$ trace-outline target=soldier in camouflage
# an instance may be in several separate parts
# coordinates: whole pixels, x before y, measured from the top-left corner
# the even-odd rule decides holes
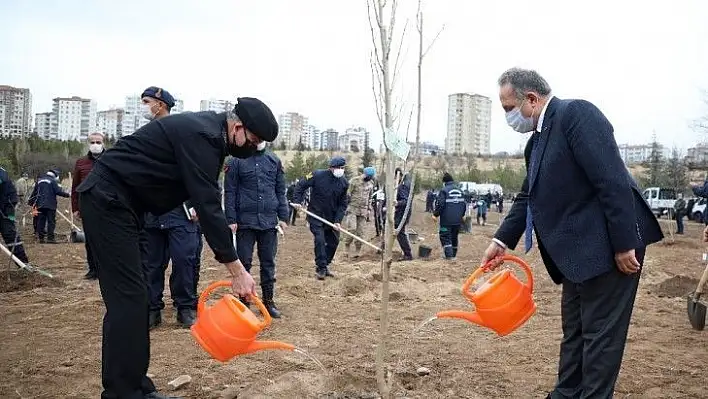
[[[371,212],[371,197],[374,185],[372,180],[375,175],[375,169],[372,167],[367,167],[363,169],[363,174],[352,178],[349,183],[349,204],[345,218],[345,229],[362,238],[364,223],[369,220]],[[347,235],[345,239],[345,256],[349,258],[351,245],[354,240],[352,237]],[[354,258],[359,258],[362,244],[360,241],[356,241]]]

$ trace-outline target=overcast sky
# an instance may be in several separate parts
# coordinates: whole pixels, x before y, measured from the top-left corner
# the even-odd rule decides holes
[[[158,84],[185,101],[185,109],[198,110],[200,99],[234,99],[238,96],[256,96],[268,103],[276,114],[291,111],[303,113],[320,129],[362,125],[370,129],[375,143],[382,141],[372,100],[369,61],[371,43],[365,0],[174,0],[168,1],[0,0],[0,84],[31,88],[34,112],[50,111],[52,97],[77,95],[97,99],[99,110],[124,103],[124,96]],[[701,89],[708,89],[708,1],[695,0],[657,1],[618,0],[570,1],[566,0],[504,1],[461,0],[427,0],[424,5],[428,42],[444,23],[444,30],[424,61],[422,139],[444,144],[447,115],[447,95],[456,92],[476,92],[493,98],[492,151],[516,151],[521,137],[507,126],[497,95],[496,79],[507,67],[520,66],[538,69],[559,97],[585,98],[597,104],[613,123],[618,143],[650,142],[653,129],[664,144],[687,148],[703,138],[691,129],[690,122],[708,110],[702,101]],[[399,29],[411,17],[401,93],[405,105],[415,105],[416,34],[413,24],[416,0],[400,0]]]

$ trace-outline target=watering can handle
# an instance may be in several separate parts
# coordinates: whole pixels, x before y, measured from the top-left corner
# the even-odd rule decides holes
[[[462,286],[462,292],[465,297],[471,301],[474,301],[474,293],[470,292],[471,285],[483,274],[489,271],[489,266],[492,261],[490,261],[486,264],[481,266],[472,273]],[[531,270],[528,264],[520,258],[512,255],[505,255],[500,258],[504,261],[511,261],[519,265],[524,271],[527,278],[527,282],[526,284],[531,292],[533,292],[533,288],[534,282]]]
[[[225,280],[220,280],[209,285],[201,294],[198,301],[198,314],[203,312],[203,311],[206,306],[206,301],[213,290],[222,287],[231,287],[232,285],[231,281]],[[255,304],[263,316],[263,320],[259,324],[259,328],[263,329],[269,326],[272,322],[272,318],[262,302],[256,295],[251,294],[249,297]]]

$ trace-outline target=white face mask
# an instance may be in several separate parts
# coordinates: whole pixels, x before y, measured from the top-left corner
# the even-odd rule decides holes
[[[258,151],[262,151],[264,150],[266,146],[266,142],[260,142],[256,147]]]
[[[344,169],[337,168],[339,169],[334,169],[332,173],[336,178],[340,178],[344,176],[345,173]]]
[[[150,120],[154,119],[154,116],[151,110],[151,108],[152,108],[150,104],[141,104],[140,106],[140,110],[142,115],[144,119]]]
[[[103,150],[103,145],[101,144],[90,144],[89,149],[89,151],[93,154],[100,154]]]
[[[510,111],[506,113],[506,119],[509,126],[516,131],[520,133],[528,133],[533,131],[535,127],[534,126],[533,118],[523,116],[520,109],[523,105],[523,101],[520,106],[516,107]]]

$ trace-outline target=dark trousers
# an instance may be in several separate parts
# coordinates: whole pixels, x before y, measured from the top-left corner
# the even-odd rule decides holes
[[[477,215],[476,220],[479,225],[480,223],[480,219],[484,222],[486,223],[487,213],[485,212],[477,212]]]
[[[102,382],[104,390],[101,395],[102,399],[142,399],[145,394],[155,391],[154,384],[146,375],[149,366],[150,350],[150,342],[148,326],[148,306],[147,285],[141,263],[139,236],[142,220],[129,204],[125,196],[116,194],[110,183],[101,181],[80,194],[80,211],[83,218],[86,235],[91,237],[89,243],[98,265],[100,290],[106,309],[103,322],[102,361]]]
[[[202,231],[199,225],[197,225],[197,232],[198,238],[196,266],[195,274],[194,279],[194,287],[195,292],[198,292],[198,284],[200,275],[201,267],[201,260],[203,249],[203,238]]]
[[[549,397],[553,399],[564,398],[612,398],[615,385],[622,361],[630,321],[639,281],[640,273],[625,275],[614,267],[611,271],[582,283],[574,283],[564,278],[562,284],[562,300],[561,307],[563,338],[561,344],[557,385]],[[643,265],[645,249],[636,250],[637,260]]]
[[[56,216],[56,209],[40,208],[39,210],[37,230],[40,239],[44,239],[45,237],[50,240],[55,240]]]
[[[88,273],[97,273],[97,263],[94,257],[93,252],[89,243],[89,238],[87,234],[84,234],[85,242],[85,246],[87,258],[88,269]]]
[[[409,258],[412,257],[412,252],[410,244],[408,237],[406,233],[406,226],[410,219],[411,213],[409,212],[402,226],[400,231],[397,236],[397,240],[402,251],[404,256]],[[394,228],[397,228],[403,219],[403,213],[396,212],[394,216]]]
[[[327,270],[328,266],[332,261],[335,255],[339,242],[339,232],[317,220],[308,217],[308,221],[314,240],[314,246],[316,269],[318,271],[323,271]]]
[[[289,223],[292,227],[293,226],[297,224],[295,223],[298,217],[298,213],[293,207],[289,205],[290,212]]]
[[[0,220],[0,233],[7,247],[18,259],[24,263],[28,263],[29,261],[22,243],[21,242],[21,238],[17,231],[16,225],[14,220],[9,217],[14,217],[14,215],[4,215]]]
[[[187,309],[196,310],[197,298],[195,278],[197,274],[197,267],[198,235],[195,225],[179,226],[164,229],[156,228],[145,228],[144,232],[147,245],[146,257],[143,261],[148,284],[149,311],[159,311],[165,308],[163,297],[166,268],[171,259],[172,270],[169,279],[170,290],[174,305],[178,310]]]
[[[32,220],[33,224],[33,231],[35,236],[38,237],[39,237],[39,231],[38,227],[39,223],[38,222],[39,218],[38,214],[37,216],[33,216]]]
[[[683,234],[684,230],[684,225],[683,221],[684,213],[682,212],[676,214],[676,220],[677,230],[677,234]]]
[[[275,259],[278,244],[277,231],[275,228],[266,230],[244,229],[239,228],[236,233],[237,243],[237,252],[238,256],[246,270],[250,272],[252,266],[254,245],[257,243],[257,252],[260,268],[260,281],[262,292],[262,296],[264,300],[273,300],[273,294],[274,284],[276,280],[276,270]]]
[[[458,238],[460,230],[460,225],[451,225],[447,226],[440,226],[439,232],[439,236],[445,257],[449,259],[456,257],[457,252],[458,248]]]
[[[381,235],[382,234],[384,230],[383,225],[383,217],[381,209],[380,201],[376,201],[373,206],[374,210],[374,222],[376,234],[377,237]]]

